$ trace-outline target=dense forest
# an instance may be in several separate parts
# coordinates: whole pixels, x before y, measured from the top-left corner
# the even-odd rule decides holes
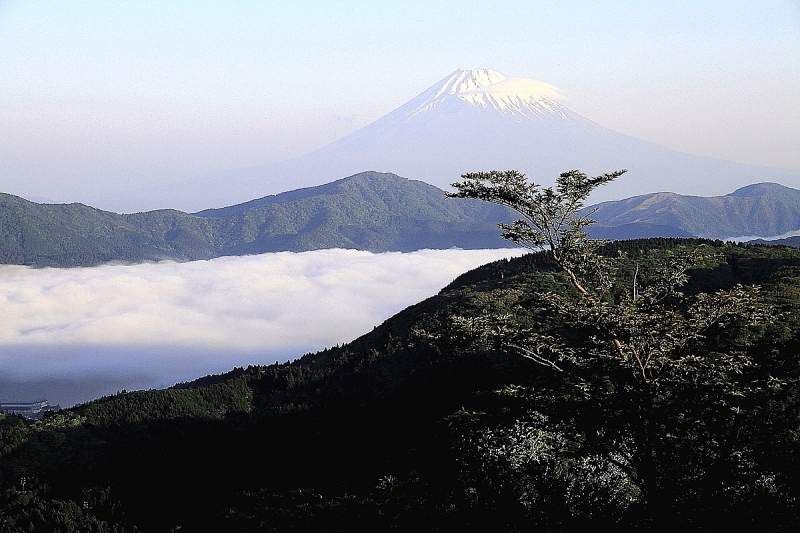
[[[327,248],[351,248],[374,252],[456,248],[494,248],[509,245],[497,239],[496,221],[510,221],[510,210],[476,201],[447,202],[442,191],[431,185],[387,173],[365,172],[327,184],[256,199],[245,203],[191,214],[169,209],[129,214],[111,213],[80,204],[39,204],[0,192],[0,264],[61,267],[91,266],[109,262],[132,262],[167,260],[188,261],[218,257],[284,251],[298,252]],[[623,239],[658,237],[727,237],[782,234],[796,227],[800,210],[800,192],[775,184],[759,184],[746,187],[726,196],[707,198],[660,193],[600,204],[585,209],[598,222],[587,230],[596,238]],[[793,239],[762,243],[798,245]]]
[[[39,204],[0,192],[0,264],[64,267],[91,266],[113,261],[132,262],[165,260],[188,261],[225,256],[284,251],[297,252],[328,248],[346,248],[380,252],[459,247],[469,249],[502,247],[503,243],[497,241],[495,221],[507,219],[510,214],[502,208],[477,202],[448,202],[440,189],[419,181],[409,180],[389,173],[365,172],[332,183],[261,198],[238,205],[191,214],[169,209],[129,214],[117,214],[81,204]]]
[[[800,406],[800,249],[682,239],[654,239],[608,243],[599,253],[654,267],[683,250],[707,249],[709,260],[691,269],[681,293],[687,296],[759,284],[762,299],[774,312],[770,321],[709,330],[684,359],[720,360],[717,354],[739,352],[749,361],[736,369],[712,368],[706,380],[672,380],[654,411],[645,413],[655,428],[649,441],[655,490],[643,489],[623,459],[637,443],[624,436],[644,411],[627,406],[616,393],[582,389],[567,373],[550,371],[502,344],[479,343],[460,330],[453,317],[500,314],[537,335],[578,336],[582,333],[536,303],[544,293],[570,296],[569,281],[545,253],[535,253],[486,265],[461,276],[438,294],[403,311],[358,340],[280,364],[241,368],[162,390],[122,392],[33,421],[5,415],[0,420],[0,531],[400,531],[565,529],[588,524],[626,529],[757,527],[770,522],[774,531],[796,527],[800,482],[798,438]],[[589,369],[602,384],[605,369]]]
[[[187,261],[218,257],[284,251],[296,252],[328,248],[351,248],[374,252],[456,248],[494,248],[509,245],[497,239],[496,221],[510,221],[510,210],[472,200],[456,202],[446,201],[443,191],[431,185],[386,173],[365,172],[327,184],[256,199],[245,203],[191,214],[169,209],[129,214],[111,213],[80,204],[39,204],[0,192],[0,264],[62,267],[91,266],[114,261],[133,262],[166,260]],[[623,239],[657,237],[776,235],[796,228],[800,210],[800,192],[775,184],[751,185],[724,197],[702,198],[662,193],[609,202],[586,208],[598,222],[587,230],[597,238]],[[794,239],[763,243],[797,245]]]

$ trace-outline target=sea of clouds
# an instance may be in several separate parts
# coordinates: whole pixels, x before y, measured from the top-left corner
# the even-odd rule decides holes
[[[433,295],[459,275],[486,262],[522,254],[521,250],[424,250],[411,253],[374,253],[352,250],[333,249],[298,253],[287,252],[179,263],[169,262],[62,269],[0,265],[0,400],[29,400],[43,397],[64,407],[123,389],[158,388],[242,366],[294,359],[308,352],[351,341],[404,308]]]

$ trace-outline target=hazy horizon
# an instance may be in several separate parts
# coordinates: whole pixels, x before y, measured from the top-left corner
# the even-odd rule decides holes
[[[510,77],[535,79],[559,87],[567,107],[611,129],[681,151],[752,164],[800,169],[800,3],[794,0],[757,2],[636,2],[453,2],[386,4],[304,1],[289,5],[258,2],[109,2],[3,2],[0,6],[0,120],[0,191],[59,202],[78,201],[100,191],[108,193],[190,179],[216,172],[296,157],[337,139],[385,115],[457,68],[493,68]]]

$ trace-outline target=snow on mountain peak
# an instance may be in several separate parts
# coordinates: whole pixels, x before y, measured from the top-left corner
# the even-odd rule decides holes
[[[542,117],[544,113],[549,113],[566,116],[565,109],[554,101],[561,98],[557,87],[531,79],[523,78],[509,78],[498,72],[490,69],[475,69],[473,70],[457,70],[438,84],[433,86],[413,101],[414,109],[407,114],[408,118],[443,105],[455,98],[477,108],[492,109],[502,114],[526,116],[530,118]]]
[[[440,90],[451,94],[457,94],[479,90],[483,90],[493,85],[508,79],[506,76],[496,71],[488,69],[476,69],[474,70],[459,70],[453,73],[449,78],[442,86]]]

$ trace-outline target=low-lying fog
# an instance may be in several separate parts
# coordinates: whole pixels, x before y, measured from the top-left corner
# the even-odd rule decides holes
[[[434,294],[460,274],[487,262],[523,253],[516,249],[480,250],[426,250],[410,253],[373,253],[351,250],[334,249],[299,253],[288,252],[180,263],[168,262],[67,269],[35,269],[18,266],[0,266],[0,398],[4,400],[48,399],[51,404],[71,405],[124,389],[159,388],[236,367],[295,359],[304,353],[351,341],[404,308]]]

